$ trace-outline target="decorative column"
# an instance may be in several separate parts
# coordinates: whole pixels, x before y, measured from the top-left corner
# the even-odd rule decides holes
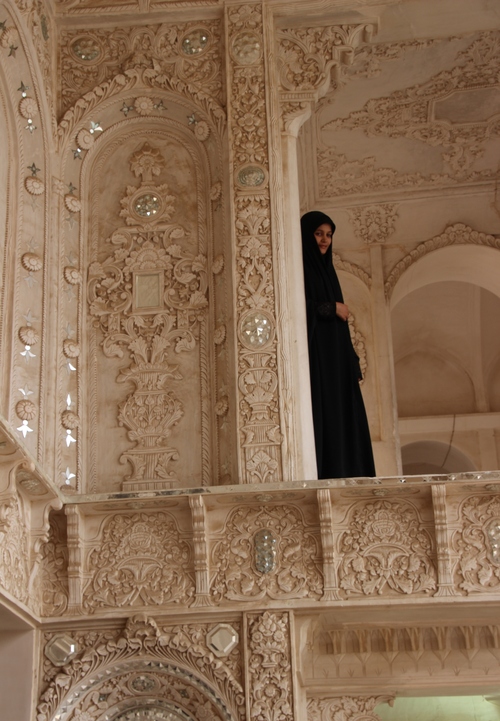
[[[340,599],[336,569],[335,564],[335,538],[333,528],[333,517],[331,495],[329,489],[318,489],[317,495],[323,555],[324,591],[323,596],[323,600],[328,601]]]
[[[390,316],[384,291],[383,261],[381,244],[372,244],[370,248],[370,257],[372,276],[371,290],[372,294],[372,316],[375,353],[378,372],[378,378],[384,380],[377,383],[380,432],[380,450],[376,459],[379,463],[384,462],[384,475],[397,474],[401,472],[400,448],[396,399],[395,379]]]
[[[446,501],[446,489],[445,484],[433,484],[431,488],[435,528],[438,578],[438,589],[434,596],[454,596],[458,595],[453,579],[451,551],[451,546],[448,527]]]
[[[381,475],[401,474],[400,452],[395,382],[395,376],[390,315],[385,292],[383,245],[395,231],[398,214],[398,205],[391,203],[376,203],[354,208],[349,212],[356,236],[369,247],[371,271],[371,285],[370,283],[374,348],[374,353],[376,364],[376,384],[379,438],[373,437],[376,463]]]
[[[191,510],[193,529],[194,563],[195,571],[196,595],[194,606],[206,606],[211,605],[210,596],[209,560],[208,547],[206,508],[202,495],[193,495],[189,497],[189,503]]]
[[[77,505],[71,504],[65,505],[65,511],[67,519],[67,542],[69,558],[68,559],[68,572],[69,594],[68,610],[76,613],[81,612],[82,602],[82,555],[81,518],[80,511]]]
[[[263,5],[259,3],[226,6],[226,44],[229,53],[228,116],[235,235],[236,315],[238,392],[238,425],[240,433],[240,474],[243,483],[270,483],[283,480],[280,405],[278,386],[278,345],[276,335],[276,317],[275,278],[273,272],[269,169],[268,104],[266,96],[265,45],[263,26]]]

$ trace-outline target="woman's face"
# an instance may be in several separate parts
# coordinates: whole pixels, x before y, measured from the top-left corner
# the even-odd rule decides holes
[[[314,233],[314,236],[320,251],[322,255],[326,254],[326,253],[332,242],[333,231],[330,225],[326,223],[324,223],[317,228]]]

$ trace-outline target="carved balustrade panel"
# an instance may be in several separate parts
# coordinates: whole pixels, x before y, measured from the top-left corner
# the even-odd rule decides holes
[[[356,503],[348,512],[348,527],[339,533],[338,550],[340,557],[338,569],[339,585],[348,597],[352,595],[376,596],[385,595],[408,595],[419,594],[432,595],[437,587],[437,574],[435,556],[435,546],[431,533],[432,527],[422,521],[416,506],[409,502],[384,499]]]
[[[29,599],[30,559],[30,538],[29,515],[21,498],[16,493],[0,498],[0,586],[15,598],[23,603],[27,603]]]
[[[214,571],[211,586],[211,595],[219,602],[240,601],[244,602],[268,599],[282,600],[307,598],[319,600],[323,592],[323,575],[321,565],[321,548],[318,528],[307,524],[299,507],[289,505],[259,506],[255,507],[242,506],[229,513],[221,533],[214,537],[211,555],[211,567]]]
[[[193,601],[195,592],[193,551],[192,544],[180,530],[172,513],[166,512],[153,513],[142,512],[129,514],[115,514],[102,522],[98,536],[88,543],[89,548],[85,562],[85,577],[89,579],[83,589],[83,609],[90,614],[106,608],[139,607],[143,608],[176,605],[183,607],[189,606]]]
[[[500,589],[500,497],[496,495],[474,495],[465,499],[460,506],[460,514],[461,528],[455,531],[453,538],[453,549],[457,555],[457,562],[455,566],[455,582],[462,591],[469,595],[477,593],[498,593]]]

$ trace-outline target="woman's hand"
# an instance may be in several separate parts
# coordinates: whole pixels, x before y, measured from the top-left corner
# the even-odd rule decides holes
[[[337,302],[336,303],[336,315],[341,319],[345,321],[347,321],[350,314],[348,307],[348,306],[343,303]]]

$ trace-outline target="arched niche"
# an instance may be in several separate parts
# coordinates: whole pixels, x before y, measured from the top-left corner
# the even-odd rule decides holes
[[[496,330],[500,307],[500,252],[493,247],[472,244],[443,247],[433,250],[414,262],[397,280],[390,299],[395,369],[399,417],[486,412],[494,409],[491,383],[489,379],[500,356],[500,342]]]
[[[491,247],[472,244],[443,247],[432,251],[415,261],[400,276],[393,289],[390,299],[390,311],[399,304],[404,297],[424,286],[445,281],[459,281],[476,285],[483,288],[500,297],[500,251]]]
[[[82,176],[82,197],[88,201],[88,214],[82,220],[80,253],[87,277],[81,311],[85,338],[82,386],[86,388],[88,403],[83,405],[85,441],[83,456],[89,490],[144,490],[210,484],[212,475],[215,422],[213,375],[215,366],[214,343],[214,319],[211,264],[214,252],[210,196],[211,182],[209,164],[192,132],[177,122],[138,119],[119,122],[99,139]]]
[[[410,475],[445,474],[477,470],[472,460],[461,451],[455,447],[445,443],[429,440],[410,443],[402,447],[401,451],[402,457],[403,473]]]

